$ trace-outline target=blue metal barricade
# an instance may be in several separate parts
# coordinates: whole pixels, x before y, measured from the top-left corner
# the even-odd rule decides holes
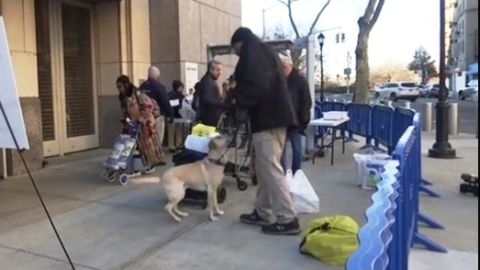
[[[321,102],[322,110],[323,112],[336,111],[346,111],[346,106],[344,103],[340,102],[323,102],[322,104]]]
[[[347,125],[347,130],[349,134],[350,139],[353,139],[353,134],[357,135],[362,136],[366,138],[366,146],[370,145],[372,136],[371,131],[371,106],[367,104],[361,104],[351,103],[346,105],[346,109],[348,113],[350,119]]]
[[[372,136],[374,140],[376,148],[381,144],[387,148],[389,155],[393,150],[394,144],[392,135],[394,123],[394,108],[387,106],[379,106],[377,105],[372,108]]]
[[[388,171],[382,175],[382,181],[377,184],[378,189],[372,196],[372,205],[364,212],[368,222],[359,230],[360,246],[349,259],[346,266],[347,270],[375,270],[379,269],[400,270],[408,270],[408,260],[410,248],[415,245],[421,245],[430,251],[446,252],[446,249],[420,233],[418,229],[418,222],[424,222],[435,228],[444,228],[439,224],[419,211],[419,195],[421,184],[421,134],[420,117],[417,113],[413,115],[411,124],[400,137],[394,151],[394,159],[398,160],[398,171]]]
[[[396,124],[393,127],[392,136],[393,134],[393,144],[395,145],[408,127],[413,124],[413,118],[415,114],[415,110],[408,108],[404,108],[398,107],[395,109],[395,113],[392,121]]]

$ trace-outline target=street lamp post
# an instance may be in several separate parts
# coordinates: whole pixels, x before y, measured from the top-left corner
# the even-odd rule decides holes
[[[323,64],[323,48],[325,37],[322,32],[321,32],[317,38],[320,46],[320,71],[321,79],[320,90],[321,94],[320,98],[321,102],[324,102],[324,83]]]
[[[445,0],[440,0],[440,72],[439,76],[440,78],[439,85],[440,89],[436,106],[436,141],[430,150],[429,148],[429,157],[437,158],[450,159],[455,158],[456,154],[455,148],[454,150],[448,141],[448,113],[449,105],[447,99],[448,94],[445,83],[445,8]]]

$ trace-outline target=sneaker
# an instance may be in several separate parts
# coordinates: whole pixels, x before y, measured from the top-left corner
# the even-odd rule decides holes
[[[265,226],[271,223],[269,221],[264,219],[259,216],[256,210],[255,209],[252,213],[248,214],[242,214],[240,217],[240,221],[243,223],[252,225]]]
[[[266,234],[277,235],[298,235],[301,231],[297,218],[296,218],[291,221],[292,222],[282,224],[278,223],[275,223],[270,225],[262,226],[262,232]]]

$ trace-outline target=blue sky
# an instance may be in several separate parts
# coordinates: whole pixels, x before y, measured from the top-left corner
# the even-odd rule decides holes
[[[369,51],[371,68],[378,68],[385,64],[397,64],[406,65],[412,60],[415,49],[422,46],[431,54],[433,59],[438,61],[439,55],[439,0],[386,0],[379,19],[370,36]],[[331,0],[330,4],[322,15],[317,25],[318,30],[328,29],[340,27],[339,29],[325,31],[326,40],[324,47],[325,58],[324,63],[326,72],[331,75],[341,73],[346,66],[347,50],[353,56],[352,65],[353,68],[355,60],[354,54],[358,32],[357,20],[363,13],[368,2],[367,0]],[[265,14],[266,27],[267,31],[271,31],[280,26],[288,32],[293,32],[289,22],[287,8],[275,0],[242,0],[242,24],[251,28],[257,35],[262,35],[262,9],[270,8]],[[293,14],[298,26],[306,32],[317,13],[327,0],[298,0],[294,5]],[[346,44],[335,44],[335,35],[340,32],[346,33]]]

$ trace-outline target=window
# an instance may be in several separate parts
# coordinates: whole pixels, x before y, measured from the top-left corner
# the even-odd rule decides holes
[[[416,86],[415,83],[401,83],[402,88],[403,87],[407,87],[411,88]]]

